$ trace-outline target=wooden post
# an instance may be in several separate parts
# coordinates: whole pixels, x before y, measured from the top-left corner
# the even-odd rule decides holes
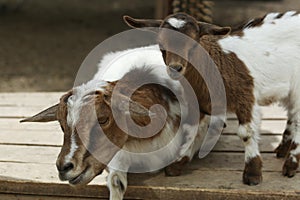
[[[197,19],[197,20],[211,23],[212,21],[212,13],[211,8],[212,10],[213,2],[210,0],[156,0],[156,10],[155,17],[158,19],[162,19],[164,18],[168,15],[174,13],[180,12],[184,12],[193,16]]]
[[[172,13],[172,4],[173,0],[156,0],[156,7],[155,16],[157,19],[161,19],[165,18],[168,14]]]

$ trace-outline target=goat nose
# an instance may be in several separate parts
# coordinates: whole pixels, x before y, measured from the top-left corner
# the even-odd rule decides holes
[[[170,68],[175,71],[180,72],[181,72],[183,68],[182,65],[170,65]]]
[[[66,163],[62,165],[57,165],[57,170],[58,168],[59,173],[64,174],[68,172],[74,168],[74,164],[70,162]]]

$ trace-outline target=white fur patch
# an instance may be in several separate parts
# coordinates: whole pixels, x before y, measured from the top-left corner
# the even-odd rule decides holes
[[[245,151],[245,162],[247,162],[251,159],[255,157],[260,155],[259,148],[258,144],[260,139],[260,133],[259,135],[261,118],[260,108],[256,105],[254,105],[252,112],[252,120],[249,124],[240,125],[238,129],[238,133],[239,137],[243,140],[246,139],[246,141],[244,141]]]
[[[252,138],[247,142],[247,145],[245,145],[245,162],[248,163],[251,159],[261,155],[260,154],[259,149],[257,141]]]
[[[173,27],[177,29],[179,29],[185,26],[186,22],[186,21],[179,19],[175,18],[171,18],[166,21]]]
[[[171,119],[175,121],[178,116],[180,116],[181,111],[179,106],[178,103],[179,102],[169,102],[169,108],[170,112],[169,114],[171,118]]]
[[[127,73],[134,68],[141,68],[146,66],[153,69],[152,73],[159,77],[160,84],[172,87],[168,89],[173,90],[180,90],[181,86],[180,82],[172,79],[171,80],[167,72],[166,66],[163,59],[162,54],[158,45],[150,45],[148,46],[135,48],[106,54],[100,62],[98,66],[99,68],[93,79],[96,80],[115,81],[120,79]],[[167,82],[172,84],[166,85]]]
[[[261,122],[262,115],[261,113],[261,109],[256,103],[253,107],[252,112],[252,120],[250,126],[251,129],[254,133],[254,137],[257,137],[254,139],[258,141],[260,139],[259,137]]]
[[[292,160],[294,163],[298,163],[298,161],[296,157],[297,156],[291,155],[292,159]]]
[[[245,126],[247,125],[240,125],[238,128],[237,135],[238,133],[238,135],[241,139],[246,138],[252,137],[251,136],[251,134],[249,132],[250,127],[249,125]]]
[[[194,144],[194,142],[197,136],[198,132],[198,124],[193,126],[192,126],[188,124],[184,124],[183,127],[183,132],[185,136],[184,142],[181,146],[179,154],[180,158],[176,160],[178,161],[181,160],[184,156],[188,156],[191,159],[193,157],[192,152]]]
[[[103,89],[107,84],[107,82],[98,80],[92,80],[73,89],[73,95],[69,97],[67,104],[68,108],[67,122],[69,127],[75,127],[78,121],[80,116],[80,112],[83,104],[83,100],[86,98],[89,93],[96,91],[104,91],[104,89]]]
[[[295,94],[292,98],[296,99],[300,97],[300,86],[299,81],[300,67],[300,19],[299,15],[295,15],[294,11],[285,13],[281,18],[276,18],[279,13],[271,13],[266,16],[261,26],[248,28],[243,30],[244,35],[240,37],[238,36],[229,36],[219,40],[219,43],[224,52],[228,53],[233,52],[245,63],[251,74],[254,79],[255,86],[254,91],[257,102],[261,104],[269,104],[278,101],[283,102],[291,94]],[[298,100],[297,106],[300,110],[300,103]]]
[[[110,200],[123,200],[123,197],[125,192],[127,188],[127,174],[126,172],[122,172],[116,171],[112,169],[109,169],[109,174],[107,178],[107,187],[109,188],[110,192]],[[120,184],[122,184],[124,188],[120,188]]]
[[[247,141],[244,141],[245,151],[245,162],[247,162],[251,159],[259,155],[260,155],[258,144],[258,138],[259,138],[257,133],[255,134],[251,128],[251,125],[249,124],[245,124],[247,125],[240,125],[238,130],[238,134],[241,139],[247,139]]]
[[[149,172],[156,171],[169,164],[174,161],[178,156],[174,153],[179,151],[179,149],[183,142],[183,137],[180,131],[176,133],[174,129],[174,125],[171,123],[166,123],[164,128],[161,133],[157,136],[150,140],[131,140],[126,142],[122,150],[121,150],[116,154],[108,165],[110,169],[111,168],[120,171],[127,171],[130,165],[130,171],[137,173],[138,172]]]
[[[146,66],[156,66],[156,70],[160,71],[162,77],[170,79],[164,67],[165,65],[161,52],[158,45],[151,45],[149,46],[130,49],[121,51],[113,52],[106,54],[101,60],[98,66],[99,68],[93,79],[96,80],[115,81],[120,79],[129,71],[134,68],[140,68]]]
[[[186,138],[186,143],[183,144],[180,151],[180,158],[178,159],[179,161],[182,157],[187,156],[191,159],[192,159],[194,155],[201,147],[202,144],[203,146],[203,141],[207,133],[210,120],[210,118],[209,116],[205,116],[199,123],[198,129],[196,135],[193,135],[193,132],[195,128],[190,125],[184,125],[184,129],[185,129],[187,135]],[[190,145],[189,147],[187,146]]]
[[[70,139],[71,140],[71,144],[69,154],[68,153],[65,157],[65,163],[67,163],[71,162],[71,160],[73,157],[75,152],[78,148],[78,145],[76,143],[75,136],[73,132]]]

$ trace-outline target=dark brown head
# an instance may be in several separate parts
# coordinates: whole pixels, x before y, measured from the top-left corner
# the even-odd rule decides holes
[[[112,106],[112,89],[116,83],[108,83],[104,82],[100,87],[95,84],[97,89],[92,89],[87,86],[81,86],[76,88],[62,96],[59,103],[51,107],[32,117],[22,120],[22,122],[40,122],[59,121],[64,135],[64,142],[56,163],[60,179],[66,181],[73,185],[80,185],[89,183],[92,179],[103,171],[114,156],[127,141],[128,135],[117,126],[113,114],[113,109],[115,115],[119,116],[120,121],[124,115],[123,101],[130,101],[130,106],[129,113],[142,117],[148,116],[148,110],[141,105],[120,94],[115,94],[117,100]]]
[[[230,33],[231,29],[230,27],[220,27],[216,25],[211,24],[198,21],[191,16],[184,13],[177,13],[167,17],[163,20],[143,19],[135,19],[128,16],[124,16],[124,20],[130,27],[135,28],[149,28],[145,30],[150,30],[158,32],[158,43],[162,52],[165,63],[168,67],[168,71],[172,78],[177,78],[179,74],[184,75],[187,69],[188,64],[191,53],[195,47],[195,45],[199,44],[200,38],[205,35],[226,35]],[[184,39],[176,34],[172,34],[171,30],[184,34],[190,39]],[[181,52],[181,56],[175,53],[179,51]],[[158,29],[151,29],[151,27],[155,27]]]

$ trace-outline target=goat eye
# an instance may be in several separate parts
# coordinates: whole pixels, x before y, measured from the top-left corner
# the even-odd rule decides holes
[[[105,117],[107,118],[102,118],[101,120],[101,118],[98,120],[99,124],[104,125],[108,124],[109,120],[109,117]]]

